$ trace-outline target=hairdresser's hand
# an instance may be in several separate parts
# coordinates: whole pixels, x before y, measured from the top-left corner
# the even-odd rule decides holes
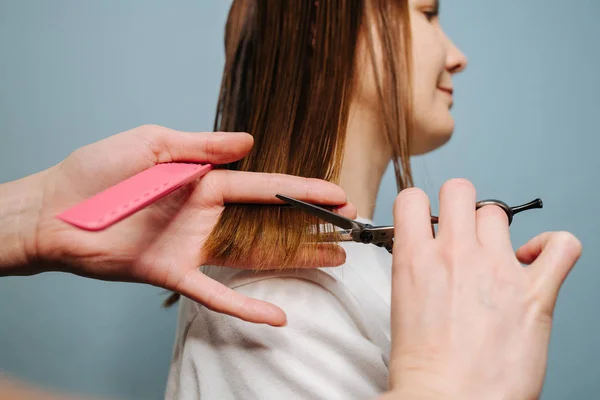
[[[448,182],[441,188],[439,226],[435,239],[431,230],[429,199],[422,190],[411,188],[400,192],[395,205],[395,243],[394,248],[392,322],[393,348],[390,369],[390,398],[423,399],[533,399],[540,395],[544,377],[554,307],[560,287],[581,254],[581,244],[572,234],[564,232],[547,232],[531,240],[515,253],[511,244],[507,215],[497,206],[486,206],[476,211],[476,192],[471,183],[460,178]]]
[[[320,180],[281,175],[222,170],[213,170],[203,177],[107,229],[99,232],[84,231],[55,218],[57,214],[85,199],[155,164],[174,161],[220,164],[235,161],[245,156],[253,146],[253,137],[245,133],[187,133],[156,126],[143,126],[107,138],[76,150],[65,160],[45,171],[27,178],[31,180],[30,190],[40,191],[39,215],[32,230],[24,233],[23,241],[29,269],[22,265],[4,274],[24,275],[53,270],[63,271],[97,279],[140,282],[162,287],[191,298],[214,310],[236,316],[249,321],[279,325],[285,323],[285,313],[273,305],[243,296],[208,278],[199,272],[198,267],[208,262],[201,251],[202,244],[213,228],[226,204],[231,202],[280,203],[274,194],[281,193],[312,202],[340,207],[338,212],[352,218],[356,216],[354,207],[347,203],[344,191],[336,185]],[[307,267],[343,264],[346,255],[340,247],[336,252],[314,252],[314,256]]]
[[[3,376],[0,370],[0,399],[3,400],[102,400],[99,398],[83,397],[75,395],[70,395],[49,390],[12,378]]]

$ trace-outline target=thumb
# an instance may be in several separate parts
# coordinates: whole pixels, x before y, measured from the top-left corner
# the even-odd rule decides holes
[[[582,250],[581,242],[572,234],[568,232],[560,231],[562,232],[546,232],[539,235],[529,241],[516,251],[516,256],[519,261],[525,264],[531,264],[526,270],[532,275],[536,290],[547,303],[550,310],[553,308],[560,289],[572,268],[580,257]]]
[[[254,143],[253,137],[249,133],[239,132],[183,132],[160,126],[149,125],[134,129],[132,133],[140,138],[151,147],[151,149],[157,157],[159,163],[168,162],[186,162],[220,164],[230,163],[241,159],[249,153]]]

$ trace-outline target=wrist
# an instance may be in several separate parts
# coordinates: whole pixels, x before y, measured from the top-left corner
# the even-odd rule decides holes
[[[409,389],[408,388],[404,389],[396,389],[386,392],[376,399],[379,400],[444,400],[453,399],[456,397],[448,396],[443,396],[440,394],[436,394],[430,393],[422,388]],[[463,398],[459,396],[458,398]]]
[[[43,201],[43,180],[46,170],[18,180],[0,184],[0,276],[19,275],[30,275],[40,272],[35,261],[37,257],[35,246],[36,241],[35,237]]]
[[[472,397],[465,393],[460,393],[458,390],[442,389],[438,387],[437,383],[428,382],[419,385],[416,381],[401,387],[396,387],[385,393],[379,400],[447,400],[460,398],[462,400],[471,400]]]
[[[405,373],[399,382],[390,386],[390,396],[381,398],[381,400],[390,400],[394,399],[403,400],[447,400],[451,399],[472,400],[478,400],[483,398],[490,400],[506,398],[506,393],[496,384],[483,384],[474,379],[469,379],[468,377],[460,378],[450,373],[446,375],[437,373],[432,374],[426,373]]]

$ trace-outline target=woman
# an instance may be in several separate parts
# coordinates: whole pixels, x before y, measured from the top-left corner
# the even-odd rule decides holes
[[[340,0],[312,2],[290,2],[235,0],[230,11],[226,35],[226,60],[216,130],[251,132],[255,137],[255,148],[247,158],[228,167],[235,169],[284,173],[321,178],[340,183],[357,209],[359,221],[370,223],[381,177],[391,159],[394,163],[399,191],[412,185],[409,157],[434,150],[448,141],[455,127],[450,112],[452,105],[452,76],[466,68],[466,58],[446,37],[438,21],[439,2],[432,0]],[[303,253],[297,250],[310,234],[304,227],[318,222],[293,209],[240,206],[227,208],[204,247],[215,265],[253,265],[255,271],[227,268],[203,267],[204,273],[241,293],[281,306],[287,314],[287,326],[279,327],[252,324],[214,312],[184,298],[180,307],[178,331],[166,398],[262,399],[281,398],[372,398],[386,390],[390,342],[391,257],[385,249],[354,243],[343,244],[347,258],[343,267],[311,270],[293,268]],[[290,256],[278,271],[265,270],[266,260],[279,249]],[[260,257],[252,257],[256,248],[266,249]]]

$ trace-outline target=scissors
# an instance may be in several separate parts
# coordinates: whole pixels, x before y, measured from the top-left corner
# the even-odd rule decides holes
[[[391,254],[393,249],[394,226],[374,226],[349,219],[320,207],[289,197],[277,193],[276,197],[281,200],[292,206],[305,211],[342,229],[335,234],[327,234],[323,235],[322,242],[335,241],[352,241],[367,244],[373,244],[380,247],[384,247]],[[504,210],[508,217],[509,227],[512,222],[514,215],[523,211],[543,207],[542,199],[538,198],[530,202],[518,206],[510,207],[504,202],[493,199],[483,200],[476,203],[476,210],[487,205],[495,205]],[[431,224],[438,224],[438,216],[431,216]]]

